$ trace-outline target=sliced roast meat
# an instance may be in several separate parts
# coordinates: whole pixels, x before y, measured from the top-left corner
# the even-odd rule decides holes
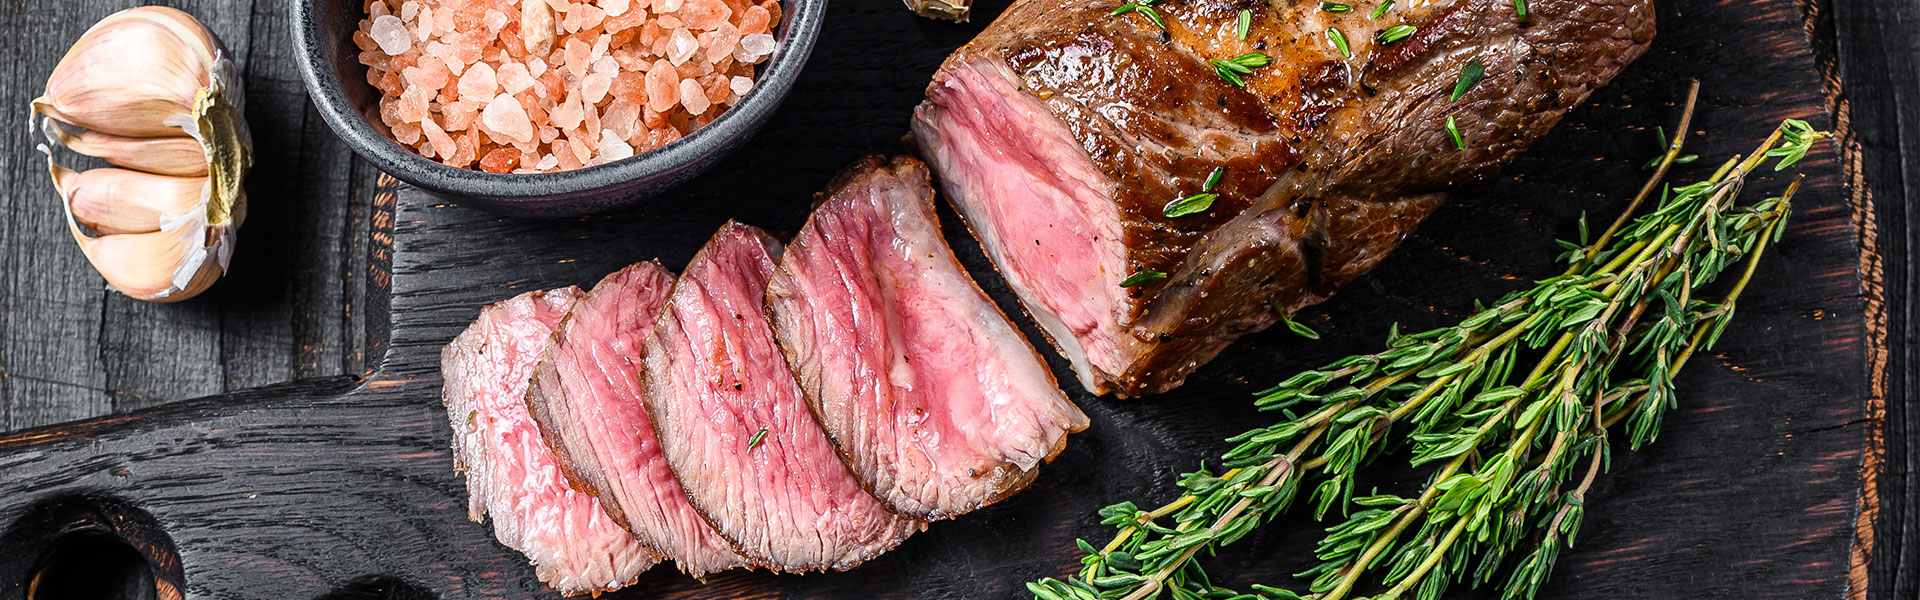
[[[1062,449],[1067,434],[1087,427],[1087,417],[1069,401],[1030,344],[970,278],[943,239],[925,166],[915,159],[868,157],[852,166],[822,194],[808,221],[787,248],[766,294],[776,338],[823,428],[862,484],[894,512],[922,520],[953,517],[1015,493],[1032,481],[1038,466]]]
[[[470,518],[477,522],[490,515],[498,541],[525,554],[535,565],[538,578],[567,595],[614,590],[634,581],[638,575],[658,562],[657,556],[608,516],[594,497],[571,488],[522,402],[531,372],[551,334],[580,293],[571,287],[545,292],[530,292],[484,308],[477,320],[442,350],[443,398],[453,431],[456,466],[466,472]]]
[[[1393,5],[1382,17],[1321,11],[1318,4],[1188,0],[1154,5],[1166,30],[1141,14],[1112,15],[1112,2],[1087,0],[1020,0],[941,67],[913,121],[915,138],[953,204],[1037,322],[1094,392],[1139,395],[1172,388],[1235,339],[1278,322],[1274,307],[1290,311],[1320,301],[1379,261],[1458,184],[1489,176],[1552,127],[1563,114],[1644,51],[1655,31],[1651,0],[1531,0],[1525,18],[1506,0],[1447,0]],[[1250,69],[1241,88],[1217,74],[1209,62],[1255,52],[1269,55],[1272,63]],[[1205,192],[1218,195],[1206,210],[1168,218],[1169,202]],[[1470,61],[1484,66],[1484,78],[1457,100],[1450,96]],[[1249,36],[1239,37],[1235,21],[1243,8],[1251,12]],[[1413,33],[1384,43],[1379,34],[1403,24]],[[1344,31],[1345,49],[1327,42],[1332,27]],[[1456,149],[1446,129],[1452,117],[1464,146]]]
[[[780,252],[779,244],[757,228],[729,222],[705,245],[675,284],[668,304],[645,347],[645,403],[669,465],[696,509],[742,554],[770,570],[794,572],[851,568],[889,549],[925,525],[892,514],[860,486],[824,435],[776,345],[764,309],[764,293]]]
[[[554,334],[533,376],[525,397],[527,407],[573,486],[596,497],[614,520],[631,530],[644,544],[676,562],[682,570],[697,577],[746,564],[693,509],[662,455],[645,409],[641,377],[643,345],[673,286],[673,276],[656,262],[638,263],[605,277],[576,303]]]

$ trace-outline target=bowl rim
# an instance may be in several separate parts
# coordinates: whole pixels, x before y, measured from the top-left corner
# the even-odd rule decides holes
[[[782,0],[782,35],[771,58],[762,65],[753,89],[711,122],[667,145],[610,163],[551,173],[495,173],[449,166],[416,154],[378,130],[346,99],[343,78],[336,72],[319,36],[321,25],[315,10],[319,0],[296,0],[291,16],[296,61],[308,95],[324,120],[355,152],[381,170],[411,184],[434,191],[455,195],[500,200],[543,199],[593,193],[673,172],[727,146],[734,136],[745,134],[755,120],[766,118],[791,90],[820,33],[827,0]]]

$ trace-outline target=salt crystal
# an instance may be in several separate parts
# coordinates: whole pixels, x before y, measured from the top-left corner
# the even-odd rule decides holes
[[[668,42],[667,57],[673,66],[678,66],[684,64],[699,50],[699,43],[687,29],[681,28],[673,30]]]
[[[711,30],[721,24],[726,23],[732,14],[732,10],[721,0],[683,0],[683,4],[678,13],[688,27],[704,30]]]
[[[461,98],[471,100],[484,100],[493,96],[499,91],[499,87],[495,70],[487,62],[480,62],[471,66],[460,79],[458,90]]]
[[[754,87],[754,81],[750,78],[742,76],[733,76],[729,82],[729,89],[736,95],[743,96],[749,92]]]
[[[549,123],[562,129],[574,129],[579,125],[583,117],[581,103],[577,93],[570,93],[565,101],[555,107],[549,114]]]
[[[634,137],[640,117],[640,109],[635,105],[620,99],[615,99],[610,103],[602,118],[602,125],[624,139],[630,139]]]
[[[773,52],[775,45],[775,39],[769,34],[758,33],[742,36],[734,56],[739,62],[751,64],[758,63]]]
[[[674,12],[680,10],[683,0],[653,0],[652,5],[655,12],[662,13]]]
[[[456,10],[449,6],[443,6],[441,10],[434,11],[434,31],[441,36],[446,36],[457,32],[455,25]]]
[[[680,101],[690,114],[701,115],[709,108],[711,103],[704,90],[695,79],[684,79],[680,81],[679,91]]]
[[[503,12],[496,10],[488,10],[485,15],[484,19],[484,23],[488,30],[492,32],[497,33],[510,22],[510,18]]]
[[[500,135],[507,139],[524,141],[532,139],[534,135],[533,127],[524,109],[517,99],[507,94],[500,94],[488,103],[481,116],[482,126],[490,133]]]
[[[614,132],[610,130],[603,130],[599,145],[600,156],[609,161],[618,160],[630,157],[634,154],[633,148]]]
[[[431,118],[420,121],[420,126],[424,135],[430,143],[436,155],[444,159],[450,159],[457,149],[457,143],[435,122]]]
[[[607,56],[599,59],[592,64],[592,71],[598,73],[603,73],[612,76],[617,74],[620,68],[619,62],[611,56]]]
[[[545,171],[551,170],[558,166],[559,162],[558,158],[552,154],[546,154],[536,163],[534,168],[538,170]]]
[[[398,56],[411,48],[412,41],[401,19],[390,15],[384,15],[374,19],[370,28],[369,34],[382,51],[389,56]]]
[[[708,37],[707,54],[707,61],[717,63],[731,56],[735,49],[741,37],[741,31],[731,24],[722,22]]]
[[[603,72],[595,72],[584,77],[581,82],[582,98],[589,104],[598,104],[603,100],[611,87],[612,78]]]
[[[536,57],[528,60],[527,64],[528,74],[532,77],[537,78],[543,75],[549,67],[543,59]]]
[[[657,112],[666,112],[678,103],[677,91],[680,79],[678,73],[666,59],[657,59],[647,72],[645,79],[648,98],[648,107]]]
[[[586,73],[589,65],[588,55],[591,48],[585,42],[577,38],[569,38],[565,44],[564,56],[566,69],[576,78]]]
[[[534,86],[535,82],[526,65],[516,62],[507,62],[496,70],[496,79],[503,90],[510,94],[517,94]]]
[[[625,14],[631,7],[629,0],[599,0],[599,6],[605,13],[608,17],[615,17]]]
[[[423,4],[415,22],[415,38],[420,41],[427,41],[434,38],[434,19],[432,7]]]
[[[587,62],[590,69],[593,64],[606,57],[607,50],[610,43],[610,35],[602,34],[595,39],[588,53]]]
[[[575,10],[570,15],[578,12],[581,28],[583,30],[593,30],[599,28],[605,20],[606,14],[603,10],[596,6],[584,3],[576,6]]]
[[[418,143],[422,138],[423,133],[422,128],[418,125],[410,123],[401,123],[390,128],[396,140],[404,144],[412,145]]]
[[[406,90],[400,98],[397,108],[400,119],[404,122],[417,122],[427,118],[429,103],[432,92],[428,90],[415,88]]]
[[[419,3],[410,0],[402,3],[400,15],[403,21],[412,21],[416,18],[421,7]]]
[[[382,16],[390,15],[391,11],[384,1],[376,1],[369,4],[368,9],[369,16],[375,18]]]

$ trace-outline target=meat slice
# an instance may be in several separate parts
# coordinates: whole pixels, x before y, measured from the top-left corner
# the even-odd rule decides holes
[[[674,560],[682,570],[697,577],[746,564],[692,508],[661,453],[643,403],[641,376],[643,345],[673,286],[673,276],[656,262],[638,263],[605,277],[576,303],[558,328],[534,372],[524,401],[572,486],[596,497],[609,514],[653,550]]]
[[[1020,0],[940,68],[913,120],[914,136],[954,205],[1022,302],[1092,392],[1130,396],[1170,389],[1236,338],[1278,322],[1275,307],[1288,312],[1318,302],[1378,262],[1459,184],[1489,176],[1552,127],[1563,114],[1646,50],[1655,30],[1651,0],[1529,0],[1528,16],[1520,18],[1509,0],[1451,0],[1394,4],[1378,19],[1364,11],[1326,12],[1318,4],[1193,0],[1154,5],[1165,31],[1139,12],[1114,15],[1112,2],[1085,0]],[[1231,83],[1210,63],[1255,52],[1272,59]],[[1169,203],[1205,192],[1218,196],[1206,210],[1168,217]],[[1470,61],[1484,66],[1484,77],[1457,100],[1451,94]],[[1240,37],[1236,21],[1243,7],[1251,17],[1248,36]],[[1456,148],[1445,125],[1452,118],[1464,146]],[[1328,43],[1330,29],[1340,30],[1346,47]]]
[[[823,193],[810,218],[786,250],[766,294],[775,335],[816,416],[841,455],[863,485],[894,512],[921,520],[951,518],[1015,493],[1031,482],[1038,466],[1062,449],[1067,434],[1087,427],[1087,417],[1069,401],[1030,344],[968,276],[943,239],[925,166],[915,159],[868,157],[851,167]]]
[[[779,244],[757,228],[729,222],[700,250],[674,286],[671,299],[645,346],[645,403],[669,465],[696,509],[743,555],[770,570],[793,572],[851,568],[889,549],[925,525],[890,513],[862,488],[836,454],[807,405],[774,340],[764,310],[764,293],[780,252]]]
[[[475,322],[442,350],[443,398],[452,428],[456,466],[466,472],[470,518],[477,522],[490,515],[498,541],[525,554],[533,562],[538,578],[563,594],[600,593],[628,585],[660,559],[609,517],[593,496],[571,489],[522,402],[529,376],[550,335],[580,293],[571,287],[544,292],[530,292],[484,308]]]

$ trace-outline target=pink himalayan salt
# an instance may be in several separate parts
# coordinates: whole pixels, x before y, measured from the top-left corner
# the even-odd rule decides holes
[[[509,62],[496,69],[496,79],[502,89],[511,94],[517,94],[534,86],[534,78],[530,75],[526,65],[518,62]]]
[[[773,52],[775,45],[775,41],[771,35],[764,33],[757,33],[741,37],[735,57],[739,62],[752,64],[759,62]]]
[[[707,62],[718,63],[732,55],[742,35],[739,29],[731,24],[723,22],[710,33],[704,41],[707,49]]]
[[[598,104],[605,98],[611,87],[612,79],[609,75],[603,72],[593,72],[581,79],[581,87],[582,99],[591,104]]]
[[[634,152],[666,144],[707,123],[742,96],[734,90],[736,76],[751,90],[753,67],[736,62],[741,54],[737,39],[769,29],[779,20],[776,0],[661,0],[530,0],[529,4],[554,10],[555,21],[571,17],[579,30],[561,37],[553,52],[529,55],[523,51],[520,28],[510,26],[521,11],[515,0],[370,0],[367,17],[350,36],[368,70],[367,81],[387,95],[380,103],[380,117],[398,140],[450,165],[522,171],[540,166],[545,157],[565,156],[570,166],[609,162],[617,146],[601,143],[611,135]],[[389,55],[371,33],[374,19],[397,15],[406,48]],[[695,38],[694,52],[676,65],[667,51],[677,32]],[[501,94],[515,102],[526,120],[502,119]],[[580,63],[577,46],[568,54],[564,41],[587,43],[586,61]],[[548,123],[565,116],[572,127],[561,129]],[[453,139],[452,153],[430,137]],[[483,89],[488,71],[493,74],[493,90]],[[430,122],[439,136],[429,136],[423,123]],[[717,24],[707,13],[727,13]]]
[[[695,79],[683,79],[680,83],[679,90],[680,94],[679,101],[690,113],[697,115],[705,113],[711,103],[701,85]]]
[[[521,103],[509,94],[500,94],[491,101],[481,113],[481,127],[494,137],[520,141],[530,141],[534,137],[533,127]]]
[[[368,34],[379,47],[381,51],[390,56],[400,55],[411,48],[412,42],[402,20],[390,15],[376,17]]]
[[[734,76],[730,79],[729,86],[733,94],[743,96],[753,89],[754,82],[751,78],[740,76]]]
[[[679,82],[679,74],[666,59],[657,59],[647,72],[645,81],[648,98],[648,108],[658,112],[665,112],[673,108],[678,103],[677,90]]]
[[[550,112],[548,123],[559,128],[571,130],[577,127],[584,117],[580,99],[577,93],[570,93],[565,101],[558,105]]]
[[[609,161],[623,159],[633,156],[634,150],[627,142],[611,130],[603,130],[598,147],[600,157]]]
[[[564,60],[567,70],[576,78],[584,75],[589,67],[589,59],[590,45],[576,37],[570,37],[566,42],[564,48]]]
[[[678,14],[687,27],[703,30],[711,30],[726,22],[732,14],[732,9],[720,0],[684,0]]]
[[[770,31],[771,14],[766,8],[757,5],[747,8],[743,13],[737,28],[744,34],[763,33]]]
[[[485,62],[479,62],[474,64],[460,77],[458,91],[461,98],[465,100],[485,100],[493,97],[500,89],[495,71],[492,66]]]
[[[456,150],[456,142],[436,123],[429,117],[420,121],[420,127],[436,156],[443,158],[451,158]]]
[[[673,30],[668,40],[666,56],[673,66],[678,66],[684,64],[699,50],[700,46],[697,39],[686,28],[679,28]]]

